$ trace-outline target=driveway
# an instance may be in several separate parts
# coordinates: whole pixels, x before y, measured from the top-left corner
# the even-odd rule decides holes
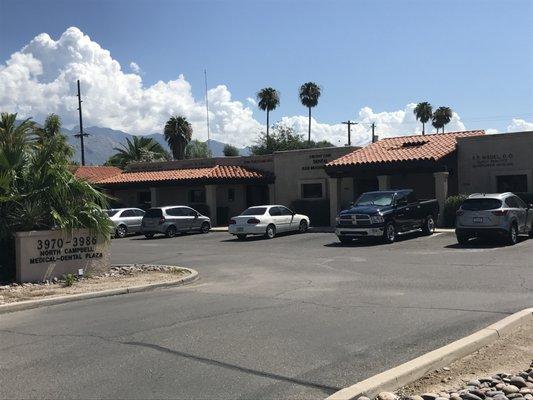
[[[313,233],[288,235],[269,240],[254,239],[239,243],[225,232],[147,240],[139,236],[113,240],[112,259],[115,263],[137,262],[171,264],[195,268],[200,272],[201,279],[191,286],[84,301],[8,314],[0,315],[0,397],[95,398],[323,398],[341,388],[471,333],[516,311],[533,305],[533,240],[525,240],[513,247],[475,244],[468,248],[457,248],[454,234],[442,233],[429,237],[412,235],[392,245],[355,244],[341,247],[332,233]]]

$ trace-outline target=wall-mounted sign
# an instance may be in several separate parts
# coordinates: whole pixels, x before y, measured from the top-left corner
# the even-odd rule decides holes
[[[15,233],[16,257],[16,266],[17,282],[39,282],[57,277],[58,278],[65,274],[79,274],[80,270],[84,273],[93,273],[107,271],[109,267],[109,242],[103,238],[85,229],[78,229],[69,233],[59,230],[19,232]]]
[[[305,171],[309,170],[324,169],[324,165],[329,162],[332,158],[332,157],[331,153],[324,153],[320,154],[313,154],[309,155],[309,159],[311,160],[311,164],[310,165],[306,165],[301,168]]]
[[[514,165],[513,161],[514,155],[510,152],[504,152],[502,153],[476,154],[472,155],[472,167],[475,168],[505,167],[512,166]]]

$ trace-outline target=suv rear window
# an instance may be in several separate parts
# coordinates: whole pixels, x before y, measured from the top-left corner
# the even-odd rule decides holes
[[[144,216],[148,218],[158,218],[162,217],[162,210],[160,209],[151,209],[147,210]]]
[[[488,198],[484,199],[469,199],[465,200],[461,207],[464,210],[474,211],[489,210],[500,208],[502,206],[502,202],[497,199],[493,199]]]

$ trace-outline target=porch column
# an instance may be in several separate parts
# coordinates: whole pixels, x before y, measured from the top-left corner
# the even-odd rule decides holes
[[[438,202],[439,206],[439,216],[438,225],[442,226],[443,222],[444,210],[445,202],[448,195],[448,178],[449,172],[436,172],[433,174],[435,182],[435,196]]]
[[[217,224],[217,209],[216,192],[217,186],[215,185],[207,185],[205,186],[206,194],[206,203],[209,208],[210,212],[210,217],[212,226],[216,226]]]
[[[275,184],[268,184],[269,199],[269,203],[272,204],[273,204],[276,202],[275,191]]]
[[[150,190],[151,195],[150,196],[150,201],[151,207],[157,207],[158,205],[157,192],[157,188],[155,187],[151,187]]]
[[[377,175],[379,191],[380,190],[389,190],[391,187],[391,176],[389,175]]]
[[[329,190],[330,214],[330,226],[335,226],[335,219],[340,209],[341,186],[341,182],[342,178],[329,178],[328,182]]]

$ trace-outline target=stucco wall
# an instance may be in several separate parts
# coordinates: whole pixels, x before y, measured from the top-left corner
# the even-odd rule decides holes
[[[353,147],[334,147],[328,148],[281,152],[274,153],[274,172],[276,177],[275,184],[275,202],[289,206],[294,200],[298,200],[302,198],[301,191],[301,183],[321,183],[323,186],[323,199],[327,199],[329,195],[328,177],[324,170],[324,165],[328,162],[357,149]],[[346,184],[349,188],[352,183],[347,179]]]
[[[217,207],[227,207],[228,209],[229,217],[235,216],[240,214],[246,207],[246,192],[245,185],[218,185],[216,194],[217,202]],[[229,194],[230,190],[234,190],[234,200],[230,202]]]
[[[497,191],[497,177],[504,175],[527,175],[527,192],[533,192],[533,132],[521,132],[473,137],[469,138],[459,138],[458,143],[459,193],[492,192]]]

